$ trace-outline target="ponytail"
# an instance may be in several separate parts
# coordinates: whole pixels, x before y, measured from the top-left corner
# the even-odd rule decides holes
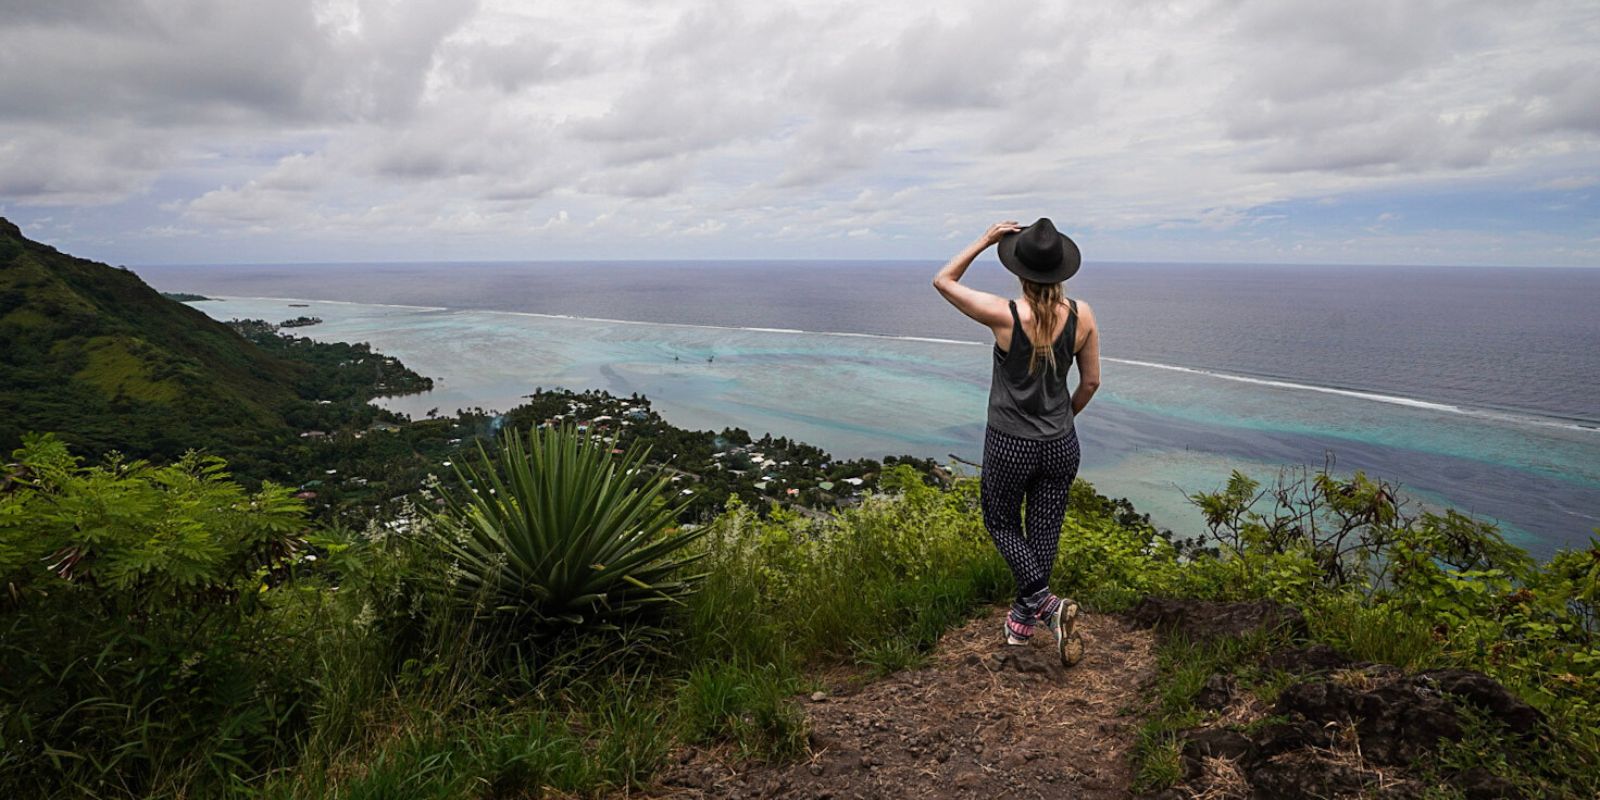
[[[1029,364],[1029,374],[1036,372],[1041,362],[1046,363],[1053,372],[1057,367],[1053,341],[1050,336],[1060,315],[1060,309],[1064,296],[1061,283],[1042,284],[1021,278],[1024,297],[1032,313],[1032,325],[1034,329],[1029,338],[1034,343]]]

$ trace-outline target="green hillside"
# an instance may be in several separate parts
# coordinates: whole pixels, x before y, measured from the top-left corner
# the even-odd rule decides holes
[[[298,426],[332,422],[351,411],[316,405],[318,398],[362,402],[374,393],[343,385],[339,397],[328,397],[329,375],[340,365],[298,362],[253,344],[227,325],[161,295],[129,270],[74,257],[23,237],[18,227],[0,217],[0,407],[0,453],[10,453],[28,431],[55,431],[79,453],[96,454],[111,450],[168,460],[196,447],[227,455],[243,473],[258,472],[252,466],[269,462],[272,449],[294,435]]]

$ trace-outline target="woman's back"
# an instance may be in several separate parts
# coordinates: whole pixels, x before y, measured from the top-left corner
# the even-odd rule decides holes
[[[1073,430],[1072,395],[1067,382],[1075,347],[1079,339],[1077,305],[1075,301],[1067,299],[1067,312],[1054,337],[1047,343],[1034,343],[1027,331],[1030,326],[1021,319],[1028,306],[1011,301],[1009,307],[1013,325],[1002,347],[1001,332],[997,332],[988,409],[988,424],[1002,432],[1027,439],[1048,440],[1064,436]],[[1053,352],[1053,359],[1034,359],[1032,351],[1037,347],[1050,347]]]
[[[1052,341],[1058,340],[1066,330],[1073,311],[1076,311],[1076,301],[1070,298],[1063,297],[1056,319],[1055,326],[1048,337]],[[1034,336],[1035,324],[1032,310],[1023,298],[1010,301],[1015,310],[1030,345],[1038,338]],[[1011,338],[1015,331],[1015,326],[1008,326],[994,331],[998,346],[1003,351],[1009,351],[1011,347]],[[1087,327],[1080,318],[1071,352],[1075,354],[1090,334]]]

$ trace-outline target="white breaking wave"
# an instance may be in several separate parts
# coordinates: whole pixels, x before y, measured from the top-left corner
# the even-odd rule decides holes
[[[1247,376],[1204,369],[1137,360],[1105,357],[1105,360],[1139,366],[1194,374],[1246,383],[1290,389],[1326,393],[1448,413],[1477,413],[1473,410],[1454,405],[1363,391],[1297,383],[1288,381]]]
[[[1335,395],[1432,411],[1517,423],[1595,433],[1600,431],[1600,427],[1554,418],[1468,407],[1393,395],[1250,376],[1205,369],[1137,360],[1108,357],[1101,357],[1107,361],[1149,368],[1180,372],[1242,383]]]
[[[1297,391],[1316,392],[1437,412],[1600,434],[1600,426],[1529,414],[1502,412],[1379,393],[1250,376],[1214,370],[1130,359],[1102,356],[1103,360],[1126,365],[1180,372],[1216,379]],[[983,347],[992,346],[991,342],[855,332],[816,331],[781,328],[712,325],[699,323],[656,322],[559,314],[481,309],[453,309],[438,307],[270,297],[234,297],[217,295],[215,299],[263,300],[393,308],[432,312],[450,311],[626,325],[817,336],[860,338]]]

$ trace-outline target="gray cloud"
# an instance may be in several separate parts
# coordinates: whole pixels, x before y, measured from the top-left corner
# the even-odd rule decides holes
[[[1366,175],[1397,171],[1412,172],[1433,168],[1464,169],[1480,166],[1491,160],[1493,143],[1475,135],[1474,125],[1444,121],[1429,113],[1409,113],[1392,117],[1367,117],[1316,130],[1306,131],[1292,138],[1276,139],[1264,149],[1254,168],[1266,172],[1322,171]]]
[[[654,241],[667,252],[678,235],[704,248],[720,232],[742,242],[843,241],[870,251],[905,236],[939,239],[976,220],[1046,210],[1095,231],[1218,230],[1251,219],[1263,203],[1524,173],[1526,185],[1600,172],[1600,70],[1592,55],[1600,14],[1589,0],[1542,0],[1514,7],[1486,0],[1353,1],[1203,0],[1045,4],[778,2],[524,4],[515,0],[388,2],[377,0],[172,0],[0,3],[0,202],[30,207],[118,208],[170,242],[180,230],[220,240],[257,231],[344,242],[363,234],[501,236],[507,249],[576,247],[584,237]]]
[[[646,199],[664,197],[682,190],[690,179],[694,162],[687,154],[670,158],[663,157],[640,163],[633,163],[592,171],[580,179],[579,187],[585,191],[620,198]]]
[[[186,153],[247,138],[267,139],[321,126],[364,120],[397,123],[413,116],[438,44],[472,13],[474,3],[445,0],[407,4],[395,12],[380,3],[351,3],[342,18],[320,18],[312,4],[254,0],[218,3],[150,2],[27,4],[0,32],[0,136],[29,145],[29,163],[0,167],[0,195],[49,203],[111,202],[127,196]],[[44,180],[29,171],[55,176]]]
[[[1569,23],[1585,19],[1592,29],[1596,18],[1577,3],[1531,2],[1512,15],[1504,4],[1482,0],[1434,0],[1412,3],[1357,0],[1341,4],[1237,3],[1233,8],[1234,33],[1244,44],[1219,72],[1233,76],[1218,98],[1229,137],[1252,145],[1253,169],[1265,172],[1325,172],[1359,176],[1466,170],[1489,165],[1506,147],[1508,136],[1583,130],[1594,103],[1580,100],[1582,80],[1571,80],[1571,72],[1600,74],[1580,56],[1583,24],[1575,31]],[[1558,64],[1560,97],[1547,100],[1538,75],[1551,75],[1548,64]],[[1542,47],[1546,67],[1527,76],[1529,48]],[[1537,99],[1508,101],[1509,96]]]
[[[828,119],[808,127],[790,143],[791,148],[784,160],[784,169],[771,182],[781,188],[815,186],[854,172],[867,169],[889,154],[909,137],[907,126],[889,123],[852,122],[839,119]]]
[[[25,129],[12,131],[0,138],[0,197],[34,202],[43,205],[93,205],[111,197],[126,196],[139,190],[169,159],[175,148],[155,132],[133,131],[107,131],[94,126],[57,130]]]
[[[1480,27],[1495,22],[1486,12],[1502,4],[1481,0],[1415,0],[1397,3],[1386,0],[1349,0],[1339,3],[1288,3],[1255,1],[1236,4],[1234,41],[1251,46],[1238,51],[1237,89],[1241,95],[1277,104],[1313,101],[1334,94],[1388,85],[1464,51],[1471,42],[1480,39]]]
[[[481,85],[493,87],[505,93],[515,93],[535,84],[587,75],[599,70],[599,66],[588,52],[568,47],[536,33],[526,33],[504,43],[475,42],[450,44],[440,54],[440,58],[459,83],[468,86]]]
[[[1493,136],[1530,135],[1568,132],[1600,135],[1600,61],[1590,60],[1585,63],[1568,64],[1558,68],[1542,70],[1521,84],[1513,96],[1503,101],[1491,114],[1484,124],[1485,132]],[[1595,32],[1600,36],[1600,25]]]
[[[108,15],[96,7],[68,16],[69,3],[46,19],[7,25],[0,33],[0,103],[9,119],[63,120],[89,117],[131,119],[145,124],[269,122],[279,124],[369,117],[392,118],[404,115],[415,102],[439,41],[472,13],[474,3],[436,0],[388,8],[387,4],[357,2],[344,17],[319,16],[312,4],[251,0],[218,3],[149,1],[118,4]]]

